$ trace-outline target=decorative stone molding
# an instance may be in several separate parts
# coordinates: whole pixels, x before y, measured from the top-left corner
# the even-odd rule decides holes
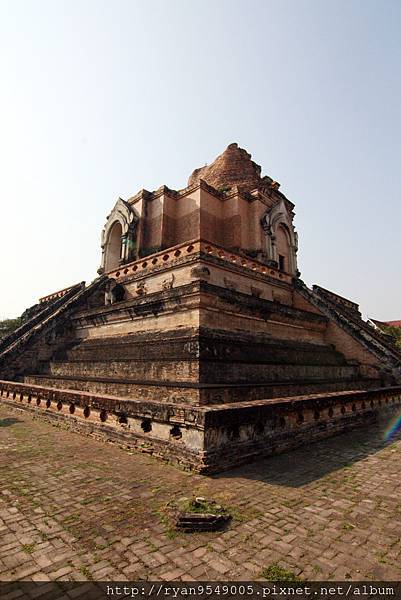
[[[202,240],[191,240],[191,241],[148,256],[144,259],[134,261],[108,273],[108,276],[125,283],[139,275],[149,276],[153,273],[163,271],[171,267],[176,266],[178,262],[183,263],[189,260],[196,260],[198,254],[204,255],[220,263],[235,265],[237,269],[253,275],[264,276],[275,281],[280,281],[291,284],[292,276],[279,270],[275,261],[262,262],[248,258],[241,254],[226,250],[221,247]],[[196,266],[194,272],[191,272],[191,276],[198,279],[207,280],[210,276],[208,269],[202,272],[198,271]]]
[[[144,280],[137,282],[136,290],[136,294],[139,296],[143,296],[146,295],[148,290],[147,288],[146,281]]]
[[[287,206],[283,199],[282,199],[265,213],[261,220],[261,225],[266,237],[266,253],[268,257],[268,261],[274,261],[273,264],[279,265],[279,259],[276,242],[277,233],[280,226],[286,237],[288,245],[288,264],[286,270],[293,275],[296,275],[297,271],[298,236],[293,225],[292,216],[289,214]]]
[[[163,280],[162,285],[162,290],[169,290],[173,288],[175,279],[174,272],[169,279],[167,279]]]
[[[210,278],[210,271],[207,267],[203,266],[197,266],[191,269],[191,277],[198,279],[207,280],[211,279]]]
[[[137,227],[139,220],[139,216],[134,207],[125,201],[119,198],[110,214],[108,215],[106,223],[101,235],[101,240],[102,256],[101,265],[98,271],[100,273],[110,270],[108,267],[108,254],[111,250],[111,237],[112,231],[118,222],[121,227],[121,242],[119,264],[123,264],[131,261],[137,259]],[[114,268],[119,265],[113,265]]]

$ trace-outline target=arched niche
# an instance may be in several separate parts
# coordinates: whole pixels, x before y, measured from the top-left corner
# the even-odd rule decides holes
[[[101,244],[102,250],[102,257],[101,266],[98,271],[100,273],[108,272],[118,268],[121,264],[129,262],[136,259],[137,255],[137,226],[139,221],[139,217],[133,207],[123,200],[119,198],[113,209],[108,217],[104,228],[102,232]]]
[[[281,201],[275,205],[262,217],[261,224],[266,237],[265,249],[268,260],[281,270],[289,273],[293,275],[297,275],[297,260],[298,238],[293,225],[291,216],[284,201]]]
[[[121,223],[119,221],[115,221],[112,225],[109,232],[108,239],[105,246],[105,257],[104,261],[105,263],[104,267],[106,272],[116,269],[120,264],[122,257],[122,237],[123,235]]]
[[[281,271],[289,272],[290,268],[290,239],[288,229],[283,223],[280,223],[276,229],[275,236],[275,242],[277,257],[278,266]]]

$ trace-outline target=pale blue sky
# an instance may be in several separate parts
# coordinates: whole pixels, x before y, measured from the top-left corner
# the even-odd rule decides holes
[[[299,246],[299,266],[306,284],[319,284],[359,302],[365,314],[383,320],[401,318],[400,243],[400,55],[399,32],[401,3],[397,0],[0,0],[0,131],[1,199],[0,274],[1,278],[0,317],[16,316],[41,296],[82,280],[92,281],[100,262],[100,233],[106,217],[118,197],[128,198],[142,188],[152,190],[164,184],[177,189],[184,187],[193,169],[210,162],[234,140],[247,149],[266,174],[281,182],[281,189],[295,204]]]

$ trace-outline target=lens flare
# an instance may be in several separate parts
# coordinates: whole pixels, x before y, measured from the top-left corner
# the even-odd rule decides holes
[[[389,425],[385,431],[383,436],[385,441],[389,441],[395,436],[397,432],[401,430],[401,413],[400,413],[392,419]]]

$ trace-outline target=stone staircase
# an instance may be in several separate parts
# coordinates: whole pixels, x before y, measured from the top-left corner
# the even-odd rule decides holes
[[[46,302],[44,308],[37,311],[29,320],[7,337],[2,339],[0,345],[0,375],[3,379],[14,380],[22,378],[25,373],[37,368],[41,361],[45,361],[51,356],[58,344],[62,345],[65,340],[65,333],[68,328],[68,320],[74,310],[84,302],[103,282],[103,278],[98,278],[89,286],[85,288],[85,281],[71,287],[62,297]]]
[[[33,313],[32,316],[13,332],[0,340],[0,357],[11,349],[18,342],[27,336],[37,326],[61,307],[66,301],[72,297],[79,291],[85,287],[85,283],[83,282],[71,287],[66,294],[61,297],[43,303],[43,305],[39,304],[24,312]]]
[[[357,305],[349,306],[337,299],[336,295],[318,286],[313,286],[313,289],[308,288],[301,280],[297,280],[296,286],[301,295],[330,319],[332,320],[367,350],[373,354],[380,362],[382,369],[383,376],[388,379],[387,383],[391,384],[395,384],[401,381],[401,351],[389,341],[387,336],[376,330],[363,320],[361,314],[358,309]]]

